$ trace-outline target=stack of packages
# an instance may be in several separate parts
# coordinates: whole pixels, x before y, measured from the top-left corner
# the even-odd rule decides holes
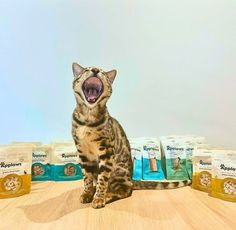
[[[36,181],[45,181],[49,180],[60,181],[65,181],[82,179],[82,172],[79,163],[79,157],[76,148],[72,142],[67,142],[53,143],[46,145],[44,145],[38,142],[12,142],[11,144],[0,146],[0,198],[17,197],[29,193],[31,188],[31,180]]]
[[[134,165],[133,180],[185,180],[192,179],[192,155],[193,151],[197,144],[204,143],[206,138],[195,136],[165,136],[167,137],[155,138],[130,138],[131,152],[132,156]]]
[[[200,145],[194,150],[193,155],[193,174],[192,187],[201,191],[208,192],[211,196],[225,200],[230,201],[236,202],[236,151],[231,150],[227,150],[220,146]]]

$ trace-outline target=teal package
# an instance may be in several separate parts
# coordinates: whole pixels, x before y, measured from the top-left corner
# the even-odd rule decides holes
[[[46,145],[41,145],[33,148],[32,155],[32,180],[35,181],[44,181],[51,180],[51,167],[50,163],[51,149],[52,148]]]
[[[143,174],[142,176],[144,180],[164,180],[165,178],[165,176],[162,168],[161,159],[161,155],[160,142],[158,139],[152,138],[151,139],[147,139],[144,141],[142,153],[143,159]]]
[[[146,180],[164,180],[165,178],[164,172],[163,172],[161,164],[161,160],[154,159],[154,161],[151,159],[143,158],[143,179]],[[156,167],[153,169],[152,165],[154,165],[155,163],[157,167]],[[151,160],[152,162],[149,161]]]
[[[189,178],[188,173],[186,167],[186,158],[185,143],[185,139],[180,137],[175,139],[171,138],[162,138],[163,159],[165,163],[166,179],[169,180],[188,180]]]
[[[82,171],[79,164],[79,156],[76,148],[74,144],[72,143],[61,143],[57,144],[53,144],[53,148],[51,160],[52,174],[52,179],[56,181],[65,181],[78,180],[83,178],[82,173]]]
[[[64,165],[52,165],[52,176],[53,180],[58,181],[69,181],[82,179],[83,177],[81,168],[79,164],[69,163],[68,163]]]
[[[51,165],[49,164],[45,164],[47,165],[40,163],[34,163],[32,166],[32,180],[35,181],[44,181],[51,180]]]
[[[141,180],[142,178],[142,157],[141,146],[142,146],[139,140],[140,139],[134,138],[131,140],[130,141],[131,153],[133,165],[133,172],[132,179],[135,180]]]
[[[133,162],[133,174],[132,179],[135,180],[141,180],[142,178],[142,160],[134,159]]]

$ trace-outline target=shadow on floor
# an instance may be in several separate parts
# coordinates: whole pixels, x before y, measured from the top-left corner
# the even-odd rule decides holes
[[[79,198],[82,193],[83,188],[78,188],[64,193],[56,197],[47,200],[37,204],[24,206],[20,206],[19,208],[23,209],[24,212],[26,216],[30,221],[38,223],[45,223],[55,221],[68,214],[80,209],[82,209],[90,207],[90,204],[81,204],[79,200]]]
[[[83,188],[77,188],[64,193],[56,197],[47,200],[37,204],[32,205],[20,206],[19,208],[23,209],[25,215],[30,221],[38,223],[46,223],[58,220],[64,216],[81,209],[90,208],[92,209],[91,204],[80,204],[79,198],[82,193]],[[128,198],[116,201],[106,205],[105,209],[93,210],[101,214],[105,213],[103,212],[108,209],[117,212],[127,213],[127,215],[135,215],[139,216],[143,218],[148,218],[154,220],[163,220],[172,219],[176,214],[176,210],[171,205],[166,202],[158,202],[151,199],[147,202],[143,202],[140,198],[139,200],[136,193],[136,197],[132,196]]]

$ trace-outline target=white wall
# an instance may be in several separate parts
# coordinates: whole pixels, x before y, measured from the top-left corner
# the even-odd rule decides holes
[[[114,84],[114,93],[108,105],[110,113],[120,121],[129,136],[144,136],[192,133],[206,136],[211,142],[225,145],[232,148],[236,148],[236,69],[235,65],[236,55],[236,2],[227,0],[207,0],[191,1],[187,0],[171,1],[152,0],[146,1],[140,0],[62,1],[55,0],[21,1],[8,1],[0,0],[0,7],[0,62],[0,75],[1,79],[0,90],[0,143],[16,140],[34,140],[49,141],[56,138],[70,138],[71,122],[71,114],[75,103],[71,88],[72,75],[71,68],[71,62],[77,61],[84,66],[99,66],[107,70],[115,68],[119,71]]]

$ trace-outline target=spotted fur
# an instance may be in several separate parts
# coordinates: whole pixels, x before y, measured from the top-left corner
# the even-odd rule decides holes
[[[179,182],[164,182],[132,181],[133,166],[131,156],[131,152],[129,143],[125,133],[118,121],[110,116],[107,110],[106,103],[112,93],[112,84],[116,75],[116,70],[106,72],[98,68],[83,68],[75,62],[72,67],[74,76],[73,85],[74,94],[76,99],[76,107],[74,110],[72,118],[72,135],[79,154],[82,169],[84,177],[84,190],[80,198],[81,203],[87,203],[92,202],[92,207],[98,208],[104,207],[106,203],[131,196],[133,189],[154,189],[177,188],[189,184],[189,181]]]

